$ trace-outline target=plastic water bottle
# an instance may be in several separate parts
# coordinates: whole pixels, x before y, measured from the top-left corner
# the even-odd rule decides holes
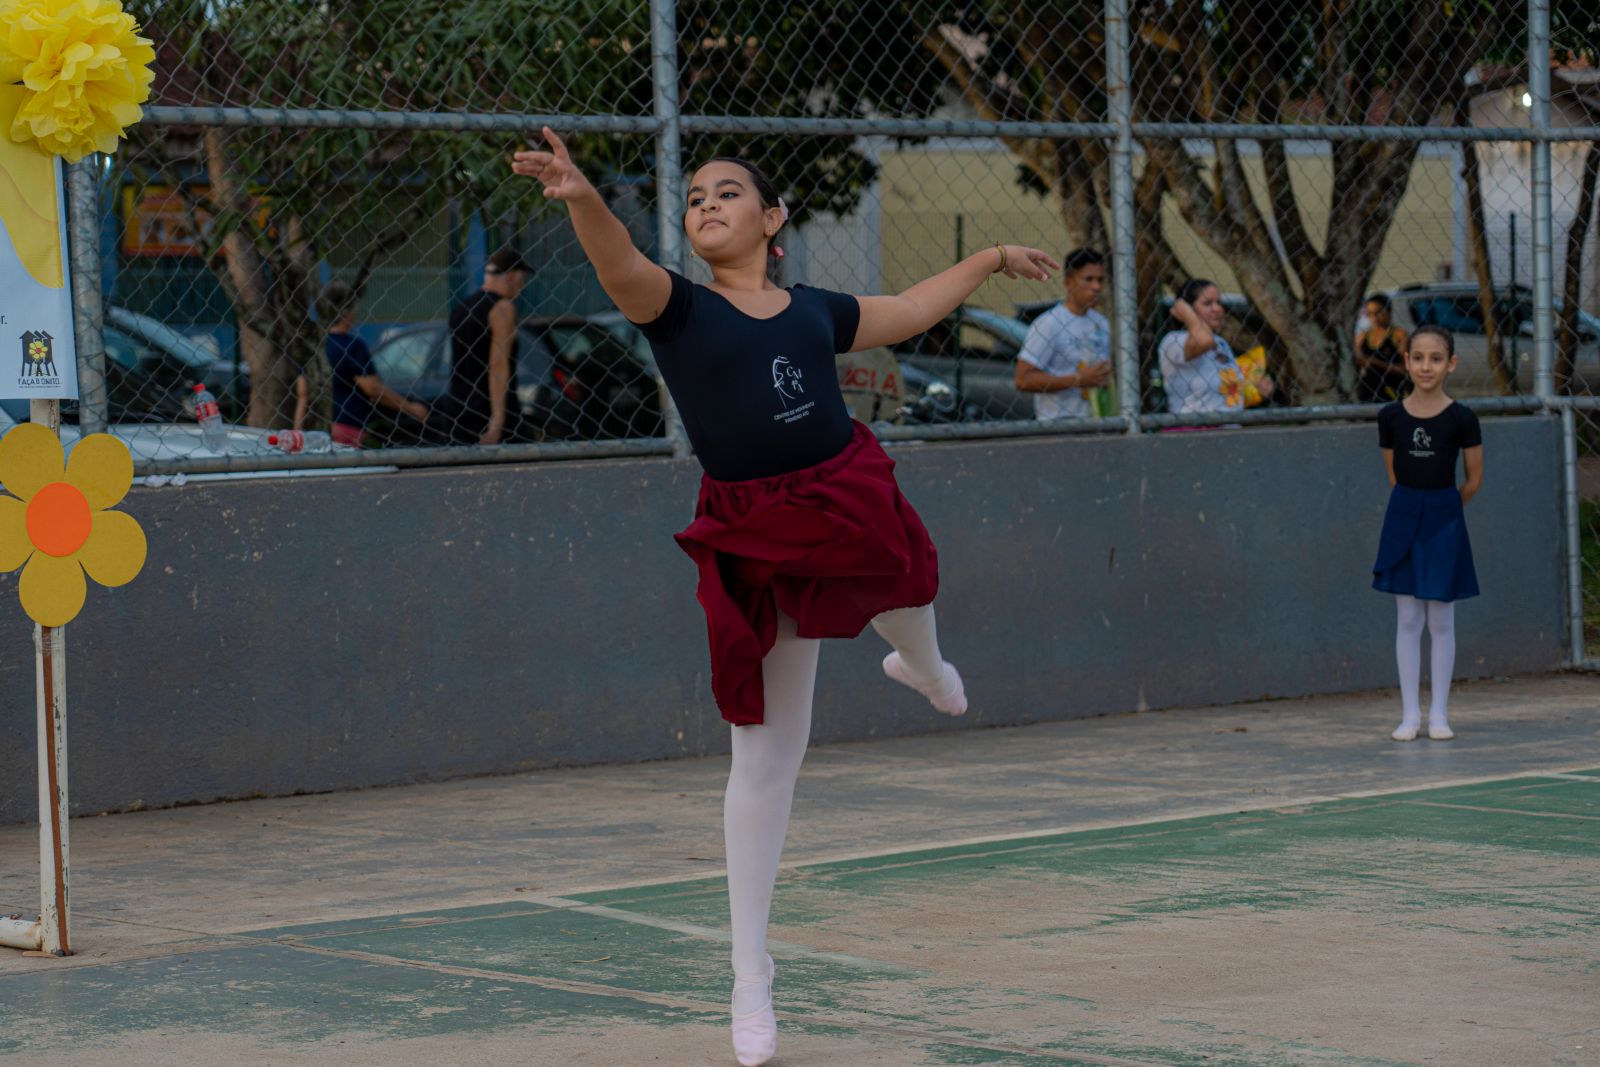
[[[203,383],[194,386],[194,399],[195,415],[201,428],[202,438],[207,447],[217,452],[227,453],[229,443],[229,435],[216,400]]]
[[[310,452],[314,453],[329,452],[332,447],[331,435],[324,431],[279,430],[268,436],[267,441],[269,445],[287,453]]]
[[[1162,374],[1158,363],[1150,369],[1146,401],[1148,410],[1155,413],[1166,413],[1168,406]]]

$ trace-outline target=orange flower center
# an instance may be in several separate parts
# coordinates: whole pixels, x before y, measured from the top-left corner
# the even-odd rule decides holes
[[[43,486],[27,504],[26,525],[30,540],[39,551],[54,557],[67,557],[79,550],[90,536],[92,513],[84,494],[70,483],[58,482]]]

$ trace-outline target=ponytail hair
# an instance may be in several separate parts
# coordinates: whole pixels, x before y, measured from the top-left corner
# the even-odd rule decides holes
[[[1456,354],[1454,337],[1452,332],[1447,328],[1437,324],[1429,323],[1417,327],[1410,335],[1407,342],[1407,349],[1408,355],[1411,346],[1418,337],[1431,335],[1440,338],[1445,345],[1449,357],[1454,358]]]

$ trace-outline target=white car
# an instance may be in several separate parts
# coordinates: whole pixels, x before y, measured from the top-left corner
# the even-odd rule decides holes
[[[1487,344],[1477,284],[1457,282],[1408,285],[1385,291],[1392,303],[1392,322],[1410,333],[1422,324],[1436,324],[1450,329],[1455,336],[1458,366],[1450,387],[1466,395],[1490,395],[1498,392],[1489,366]],[[1532,290],[1519,286],[1495,291],[1507,358],[1515,362],[1517,392],[1530,393],[1534,390]],[[1573,373],[1578,392],[1600,392],[1600,318],[1579,309],[1579,347]],[[1368,324],[1364,312],[1354,329],[1365,330]]]

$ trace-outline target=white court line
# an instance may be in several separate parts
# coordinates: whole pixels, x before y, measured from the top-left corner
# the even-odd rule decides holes
[[[1128,820],[1108,820],[1036,830],[967,837],[945,841],[931,840],[894,847],[830,854],[820,857],[781,862],[780,870],[798,870],[841,863],[908,855],[913,853],[1077,834],[1095,831],[1243,814],[1253,814],[1344,800],[1377,799],[1438,789],[1542,778],[1600,782],[1600,778],[1572,773],[1596,768],[1592,759],[1556,770],[1487,775],[1394,787],[1329,794],[1314,794],[1276,800],[1251,807],[1221,807],[1172,812]],[[565,890],[566,899],[593,893],[612,892],[667,885],[724,880],[726,868],[702,875],[662,876]]]
[[[704,939],[731,943],[730,931],[721,928],[704,926],[562,897],[530,897],[532,901],[563,911],[576,911],[635,924],[653,927]],[[925,973],[917,970],[849,954],[821,951],[807,946],[769,939],[768,944],[774,955],[793,957],[800,956],[834,962],[860,969],[902,976],[913,976]]]

